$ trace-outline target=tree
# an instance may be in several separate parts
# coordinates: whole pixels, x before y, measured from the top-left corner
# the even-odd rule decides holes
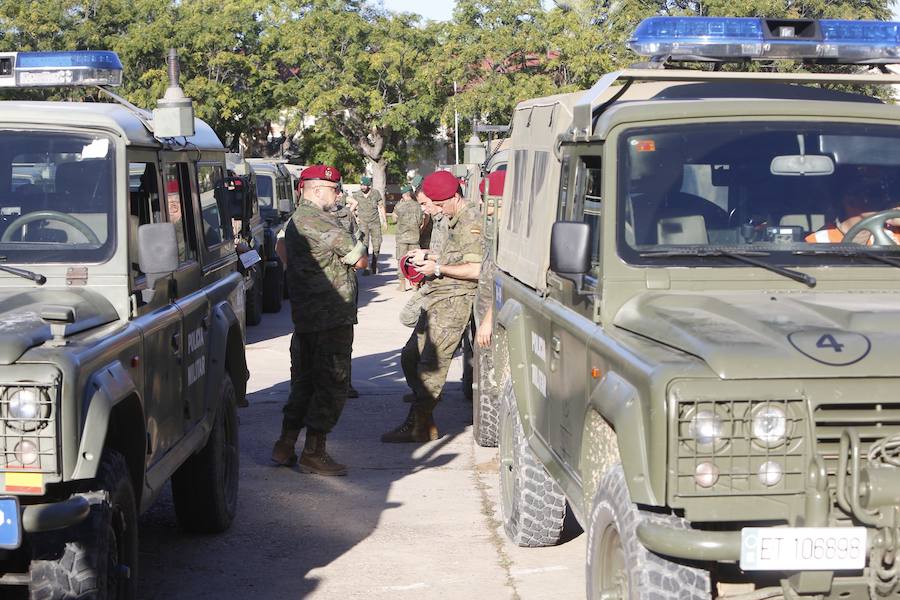
[[[314,117],[319,125],[329,127],[346,139],[365,161],[373,176],[373,186],[383,192],[388,168],[388,151],[397,140],[429,136],[434,132],[443,98],[428,77],[428,61],[435,37],[434,26],[422,25],[417,16],[406,14],[395,15],[372,10],[362,3],[349,0],[314,1],[306,3],[285,5],[275,27],[271,31],[275,57],[279,61],[284,78],[276,94],[281,105],[296,107],[295,123],[307,117]]]

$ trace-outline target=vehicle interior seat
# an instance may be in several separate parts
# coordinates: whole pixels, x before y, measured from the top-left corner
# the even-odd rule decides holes
[[[44,208],[69,214],[87,225],[95,234],[101,243],[105,243],[108,235],[109,216],[113,203],[108,160],[85,160],[85,161],[61,163],[56,167],[55,193],[47,196]],[[61,230],[66,234],[68,243],[87,243],[85,236],[72,226],[58,221],[52,221],[52,228]]]

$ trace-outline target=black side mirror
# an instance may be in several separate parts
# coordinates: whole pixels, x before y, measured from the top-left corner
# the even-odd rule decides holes
[[[574,222],[560,221],[553,224],[551,235],[550,269],[559,276],[572,282],[576,285],[576,290],[581,296],[584,278],[591,268],[591,233],[589,224],[582,222]]]

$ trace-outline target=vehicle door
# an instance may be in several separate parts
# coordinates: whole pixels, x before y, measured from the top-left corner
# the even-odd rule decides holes
[[[177,224],[177,240],[181,265],[176,273],[176,304],[181,311],[183,322],[183,335],[177,352],[181,358],[182,386],[179,412],[181,416],[179,435],[194,425],[204,415],[202,411],[207,369],[206,354],[206,331],[209,325],[210,306],[203,289],[198,248],[198,228],[194,206],[200,204],[194,162],[188,162],[188,157],[176,152],[165,157],[164,168],[167,204],[171,220]]]
[[[583,294],[577,295],[574,284],[551,273],[548,302],[563,310],[553,310],[548,348],[549,371],[548,376],[548,396],[554,405],[550,411],[549,440],[550,444],[564,464],[576,470],[580,461],[581,439],[589,395],[588,383],[591,378],[588,351],[588,340],[598,329],[594,319],[600,284],[600,238],[602,211],[601,158],[598,148],[593,148],[590,154],[572,154],[564,158],[558,216],[559,220],[582,221],[589,224],[592,254],[590,273],[585,277]]]
[[[130,150],[129,156],[129,252],[131,267],[132,312],[135,316],[133,323],[140,329],[143,339],[143,394],[147,426],[149,461],[155,463],[180,440],[183,415],[182,402],[183,378],[181,352],[183,333],[182,314],[174,301],[175,277],[167,277],[152,281],[140,270],[138,254],[138,228],[142,225],[169,221],[171,217],[159,193],[162,188],[158,158],[155,151]]]

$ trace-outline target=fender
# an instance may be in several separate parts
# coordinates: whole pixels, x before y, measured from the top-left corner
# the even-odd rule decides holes
[[[233,335],[231,331],[237,331],[241,339],[241,347],[243,347],[243,337],[240,331],[240,323],[232,307],[227,301],[223,301],[213,307],[209,336],[208,376],[206,380],[205,401],[206,411],[208,416],[214,415],[218,407],[222,381],[225,373],[227,362],[237,362],[230,365],[232,381],[237,395],[238,406],[243,407],[248,406],[246,395],[246,386],[249,374],[244,353],[240,352],[229,354],[229,344]]]
[[[534,392],[528,374],[528,358],[527,351],[531,347],[528,335],[527,318],[523,307],[519,301],[511,299],[504,303],[497,316],[497,324],[506,331],[506,350],[509,370],[525,435],[531,438],[533,431],[530,416],[534,402],[533,397]]]
[[[646,432],[650,430],[649,416],[645,412],[638,392],[630,383],[614,372],[608,372],[600,381],[593,390],[590,397],[590,406],[612,425],[615,431],[628,431],[629,435],[617,436],[619,453],[631,499],[635,503],[651,505],[661,505],[652,487],[649,474],[648,443]]]
[[[92,479],[96,474],[106,441],[109,426],[110,416],[115,406],[125,399],[133,395],[139,396],[136,385],[128,372],[118,360],[94,372],[86,387],[82,413],[84,417],[81,439],[76,465],[72,477],[74,479]],[[141,447],[145,444],[142,434]]]

